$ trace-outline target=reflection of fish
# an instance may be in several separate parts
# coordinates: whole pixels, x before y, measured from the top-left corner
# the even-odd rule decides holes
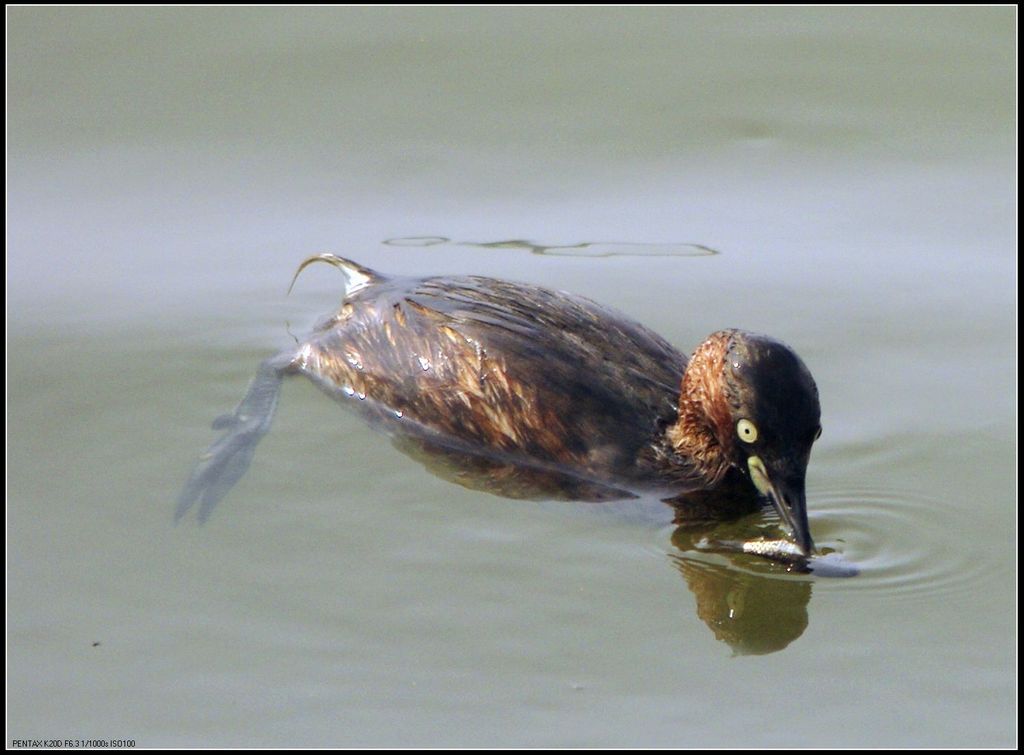
[[[777,561],[792,562],[807,560],[805,555],[793,542],[786,540],[750,540],[741,544],[743,552],[766,557]]]
[[[348,279],[345,301],[297,349],[265,362],[239,407],[214,425],[225,432],[200,460],[179,499],[178,517],[198,502],[202,520],[247,469],[259,439],[269,428],[283,376],[303,373],[332,396],[358,406],[364,414],[393,433],[414,439],[413,446],[426,455],[446,455],[445,462],[513,482],[508,488],[526,492],[560,486],[560,496],[603,499],[650,491],[709,518],[757,508],[758,493],[770,499],[806,554],[813,548],[806,517],[804,480],[811,447],[820,431],[817,391],[809,371],[791,349],[773,339],[736,330],[713,332],[689,358],[647,328],[587,299],[539,287],[480,277],[392,278],[326,253],[306,260],[298,270],[319,259],[340,268]]]
[[[793,542],[786,540],[764,540],[756,539],[742,543],[743,552],[757,555],[775,561],[790,564],[795,571],[808,572],[823,577],[852,577],[860,573],[857,566],[846,560],[839,553],[831,552],[820,555],[805,556]]]
[[[787,565],[792,572],[811,573],[824,577],[852,577],[860,573],[857,566],[843,558],[841,554],[833,551],[806,556],[796,544],[789,540],[779,538],[771,539],[760,537],[742,540],[715,539],[712,534],[697,538],[694,533],[687,535],[684,528],[680,528],[677,545],[681,544],[686,537],[696,551],[726,554],[736,554],[740,553],[754,555]]]

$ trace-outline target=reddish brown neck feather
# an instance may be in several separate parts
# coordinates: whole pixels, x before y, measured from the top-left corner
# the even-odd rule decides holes
[[[723,442],[731,443],[731,418],[725,380],[726,359],[731,336],[727,330],[713,334],[696,349],[682,378],[678,420],[667,432],[667,438],[677,453],[695,461],[702,474],[710,484],[718,483],[730,467],[729,454],[731,447],[723,447]]]

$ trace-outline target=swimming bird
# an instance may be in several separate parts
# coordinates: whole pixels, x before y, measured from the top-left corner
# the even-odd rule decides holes
[[[593,500],[656,494],[686,516],[731,517],[769,501],[803,553],[810,555],[814,548],[807,517],[805,478],[812,445],[821,433],[818,391],[808,368],[792,349],[774,338],[737,329],[714,331],[688,357],[648,328],[586,298],[537,286],[478,276],[410,278],[385,275],[330,253],[306,258],[293,277],[314,262],[326,262],[345,273],[346,292],[339,308],[322,320],[299,346],[263,362],[239,407],[213,424],[225,433],[203,454],[179,497],[176,519],[198,503],[201,522],[247,470],[258,441],[270,427],[284,376],[303,374],[334,398],[356,404],[365,416],[420,452],[476,472],[508,490],[561,491],[563,497]]]

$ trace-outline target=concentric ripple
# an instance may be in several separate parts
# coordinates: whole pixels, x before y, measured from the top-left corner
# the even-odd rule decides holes
[[[814,492],[811,528],[819,547],[833,548],[860,568],[861,576],[843,587],[905,598],[924,596],[963,594],[981,583],[994,566],[991,552],[985,549],[974,549],[964,542],[962,523],[963,511],[949,502],[911,492],[864,488],[853,490]]]
[[[947,501],[912,492],[871,488],[858,488],[839,491],[811,491],[810,525],[817,548],[827,555],[819,561],[828,567],[817,574],[794,574],[781,564],[741,555],[730,558],[714,552],[703,553],[699,548],[681,551],[673,547],[672,538],[675,526],[660,526],[656,536],[658,543],[651,549],[693,562],[706,562],[764,577],[816,581],[819,585],[841,590],[853,590],[904,599],[958,595],[980,586],[996,566],[994,554],[989,549],[973,548],[965,542],[961,521],[964,511]],[[824,580],[820,577],[844,576],[843,565],[858,572],[852,579]]]

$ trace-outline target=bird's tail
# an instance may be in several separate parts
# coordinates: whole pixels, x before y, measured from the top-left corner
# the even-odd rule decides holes
[[[346,277],[346,298],[377,281],[381,280],[385,277],[377,272],[345,258],[340,257],[330,253],[321,253],[306,258],[298,267],[289,286],[288,291],[290,293],[298,277],[307,266],[316,262],[325,262],[340,269]]]

